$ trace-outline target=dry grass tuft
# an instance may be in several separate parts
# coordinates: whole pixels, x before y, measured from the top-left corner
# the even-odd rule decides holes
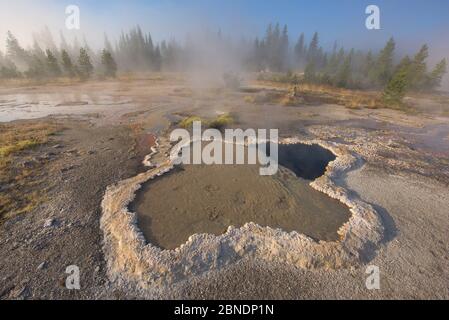
[[[256,101],[256,100],[255,96],[248,96],[250,95],[246,96],[245,95],[244,100],[245,102],[250,104],[254,104]]]
[[[234,123],[234,119],[229,113],[225,113],[212,120],[208,122],[208,126],[211,128],[218,129],[223,129],[233,124]]]
[[[280,104],[283,106],[296,106],[298,104],[298,100],[294,97],[290,95],[286,95],[285,97],[281,99]]]
[[[44,199],[45,189],[40,186],[40,181],[39,177],[42,173],[43,162],[38,161],[27,152],[39,145],[47,143],[50,136],[60,130],[60,127],[53,123],[45,122],[31,124],[27,123],[3,124],[0,125],[0,183],[1,187],[0,200],[0,222],[4,220],[30,211],[38,205]]]
[[[219,129],[223,129],[233,124],[235,121],[234,117],[230,114],[229,113],[225,113],[225,114],[220,115],[214,119],[204,119],[197,116],[190,116],[185,118],[180,122],[178,124],[179,127],[189,130],[192,129],[193,123],[198,121],[202,123],[202,125],[210,128]]]
[[[318,103],[323,104],[335,104],[343,106],[349,109],[360,109],[364,108],[373,109],[377,109],[384,108],[398,110],[406,112],[410,112],[410,108],[406,105],[385,105],[382,100],[379,92],[345,89],[326,85],[306,84],[301,84],[296,86],[296,92],[295,96],[288,94],[278,99],[275,97],[270,97],[273,99],[266,99],[262,101],[257,97],[251,100],[244,100],[252,103],[277,102],[285,106],[293,106],[299,103],[312,104]],[[258,83],[267,86],[278,88],[288,92],[290,90],[291,92],[291,86],[280,82],[258,81]]]
[[[191,116],[184,119],[178,124],[179,126],[180,127],[184,129],[191,129],[193,125],[193,123],[198,121],[200,122],[204,122],[202,118],[195,116]]]

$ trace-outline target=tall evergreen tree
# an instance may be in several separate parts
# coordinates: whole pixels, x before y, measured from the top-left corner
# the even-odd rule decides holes
[[[428,49],[428,45],[423,45],[415,56],[411,64],[409,72],[409,84],[412,89],[417,90],[423,89],[425,85],[426,80],[427,70],[426,60],[429,56]]]
[[[308,49],[307,58],[307,62],[309,63],[311,62],[315,64],[319,61],[317,61],[319,46],[319,36],[317,32],[315,32],[312,39]]]
[[[396,66],[394,71],[395,73],[401,70],[403,70],[407,72],[407,80],[410,85],[410,70],[412,65],[412,61],[408,55],[407,54],[404,58],[403,57],[397,66]]]
[[[29,54],[43,61],[47,59],[46,53],[41,47],[39,44],[37,39],[35,37],[33,40],[33,45],[31,50],[29,50]]]
[[[288,28],[286,24],[283,29],[282,34],[280,41],[279,48],[279,61],[280,59],[279,69],[284,72],[287,68],[288,61],[289,43]]]
[[[295,46],[294,51],[297,64],[301,67],[303,64],[306,57],[305,56],[306,51],[305,44],[305,38],[304,33],[302,33],[299,38],[297,43]]]
[[[397,106],[401,104],[406,92],[408,85],[408,70],[406,66],[396,71],[387,85],[384,91],[383,95],[383,99],[384,103],[388,105]]]
[[[390,38],[386,45],[380,53],[376,63],[374,75],[374,80],[378,85],[383,86],[387,84],[391,78],[393,71],[393,64],[394,52],[396,44],[393,38]]]
[[[16,78],[20,77],[20,73],[17,68],[16,66],[11,60],[4,56],[2,52],[0,50],[0,79],[9,79]]]
[[[304,81],[308,83],[312,83],[316,82],[317,78],[316,69],[314,62],[313,63],[312,61],[307,63],[304,73]]]
[[[26,51],[26,50],[21,47],[17,38],[13,35],[11,31],[7,32],[6,46],[7,52],[6,51],[6,56],[14,62],[18,67],[22,68],[26,68],[30,62],[30,56]]]
[[[434,90],[435,89],[441,86],[441,83],[443,78],[447,71],[447,64],[446,59],[444,59],[439,62],[428,76],[427,82],[426,85],[426,89]]]
[[[155,47],[154,52],[152,58],[152,69],[155,71],[159,71],[161,70],[162,62],[162,57],[159,45]]]
[[[102,52],[101,57],[101,63],[103,67],[105,77],[116,77],[117,67],[117,65],[112,55],[108,50],[104,49]]]
[[[46,58],[48,74],[53,77],[57,77],[61,75],[61,70],[59,66],[57,58],[54,55],[48,48],[46,51]]]
[[[64,72],[67,76],[72,78],[73,77],[76,75],[76,68],[73,64],[71,58],[66,50],[62,50],[61,54],[62,66]]]
[[[111,42],[110,42],[108,37],[106,33],[104,35],[104,49],[112,55],[113,55],[113,50]]]
[[[60,33],[60,47],[61,51],[65,50],[67,53],[70,49],[69,48],[69,46],[62,31]],[[62,52],[61,53],[62,55]]]
[[[9,65],[0,65],[0,79],[11,79],[18,78],[20,77],[20,73],[14,63],[11,62]]]
[[[348,55],[345,59],[344,63],[341,65],[336,78],[336,82],[337,86],[342,87],[347,87],[350,85],[351,79],[351,72],[352,54],[348,54]]]
[[[75,36],[71,50],[68,52],[71,57],[76,60],[80,52],[81,46],[77,36]]]
[[[364,61],[362,65],[362,71],[361,69],[362,75],[366,78],[368,78],[373,71],[374,63],[375,63],[373,55],[371,49],[367,54]]]
[[[93,69],[94,69],[89,55],[86,49],[82,48],[81,47],[78,61],[79,69],[79,74],[82,79],[86,79],[90,78],[93,73]]]
[[[338,77],[338,73],[342,70],[342,67],[346,60],[346,56],[345,52],[343,48],[339,49],[337,54],[337,47],[335,46],[332,54],[330,58],[327,59],[327,62],[324,70],[328,78],[327,83],[331,82],[335,84],[337,82],[336,78]]]
[[[45,26],[41,31],[35,34],[37,41],[41,46],[44,50],[49,49],[52,53],[56,55],[59,54],[58,49],[54,41],[53,36],[48,26]]]
[[[28,60],[28,70],[26,71],[26,75],[31,78],[36,78],[38,79],[50,76],[54,76],[50,72],[49,66],[48,64],[46,52],[42,50],[38,42],[37,38],[33,37],[33,45],[32,49],[28,50],[27,53],[29,57]]]

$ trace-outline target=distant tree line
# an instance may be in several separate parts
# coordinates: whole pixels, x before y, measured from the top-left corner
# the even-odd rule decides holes
[[[269,24],[263,38],[252,40],[231,41],[219,33],[209,35],[207,39],[199,43],[188,37],[185,43],[181,45],[174,40],[154,43],[150,33],[144,33],[139,26],[121,35],[113,46],[105,34],[104,49],[100,52],[94,52],[85,41],[82,45],[76,39],[70,46],[61,33],[61,46],[55,45],[50,33],[47,28],[40,37],[36,37],[32,48],[24,49],[10,31],[7,35],[5,55],[0,52],[0,78],[12,78],[25,77],[29,78],[72,77],[87,79],[96,74],[106,77],[114,77],[118,69],[122,71],[183,71],[196,60],[208,55],[207,63],[212,64],[228,59],[237,60],[240,67],[250,71],[265,71],[299,73],[301,81],[309,83],[323,84],[346,88],[375,89],[386,89],[394,99],[394,92],[400,96],[407,90],[423,91],[438,89],[447,70],[447,64],[445,58],[430,69],[427,64],[430,49],[425,45],[413,56],[399,57],[395,50],[397,45],[392,37],[383,49],[377,52],[346,49],[335,44],[330,51],[324,50],[320,43],[319,33],[315,33],[309,43],[303,33],[293,45],[289,40],[288,27]]]
[[[416,55],[412,57],[406,56],[401,59],[395,54],[396,44],[393,38],[389,39],[384,48],[379,53],[368,52],[352,49],[348,50],[335,44],[330,52],[326,52],[320,45],[318,32],[314,34],[310,42],[306,44],[305,35],[301,34],[294,46],[289,46],[289,39],[287,25],[281,29],[278,23],[275,27],[269,25],[264,38],[255,40],[254,47],[249,60],[249,64],[255,71],[266,70],[281,72],[296,70],[303,71],[303,80],[308,83],[323,84],[346,88],[369,89],[379,89],[388,87],[403,88],[399,91],[411,90],[418,91],[437,89],[441,84],[443,78],[447,71],[447,64],[446,59],[441,60],[434,68],[429,70],[426,61],[429,55],[429,48],[424,44]]]
[[[34,42],[33,47],[27,50],[22,47],[16,37],[10,32],[8,32],[6,42],[6,54],[0,53],[0,78],[7,79],[18,78],[43,79],[63,77],[73,78],[78,77],[84,80],[89,79],[95,72],[94,62],[97,66],[97,71],[100,76],[109,77],[116,77],[117,65],[111,51],[104,49],[98,54],[99,62],[95,63],[92,59],[97,57],[87,45],[81,47],[76,43],[69,49],[66,42],[63,40],[60,50],[55,46],[46,47],[45,50],[41,48],[37,41]]]
[[[307,82],[331,85],[346,88],[375,89],[384,88],[393,80],[398,81],[400,77],[405,89],[417,91],[433,90],[439,87],[444,76],[447,71],[447,64],[445,59],[442,60],[430,71],[426,62],[429,55],[428,45],[423,45],[417,54],[413,57],[405,56],[396,63],[397,59],[395,52],[396,45],[394,39],[390,39],[379,53],[374,54],[370,51],[366,53],[352,49],[348,51],[335,45],[331,53],[325,53],[320,49],[316,50],[315,40],[319,37],[315,34],[310,47],[301,51],[301,39],[298,43],[296,54],[298,63],[305,63],[304,77]]]

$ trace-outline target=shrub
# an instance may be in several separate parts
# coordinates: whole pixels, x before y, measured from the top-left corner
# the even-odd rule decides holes
[[[210,128],[217,129],[222,129],[234,123],[234,118],[228,113],[226,113],[221,115],[214,119],[208,121],[201,118],[197,116],[190,116],[182,120],[178,125],[180,127],[187,130],[192,129],[193,125],[193,123],[197,121],[201,122],[203,126],[206,126]]]
[[[245,102],[248,103],[254,104],[256,102],[256,98],[253,96],[245,96],[244,99]]]
[[[386,105],[399,106],[402,104],[402,101],[405,96],[406,91],[407,87],[407,74],[406,70],[399,70],[393,77],[389,82],[383,93],[383,101]]]
[[[209,122],[209,127],[211,128],[218,129],[222,129],[234,123],[234,120],[232,116],[228,113],[221,115],[215,119]]]
[[[203,120],[199,117],[195,116],[191,116],[184,119],[179,123],[179,127],[186,129],[190,129],[193,127],[193,123],[197,121],[198,121],[202,122]]]

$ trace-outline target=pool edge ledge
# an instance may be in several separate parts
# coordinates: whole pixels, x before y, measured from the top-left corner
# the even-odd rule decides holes
[[[192,276],[200,275],[208,271],[217,270],[250,256],[261,259],[286,263],[305,269],[332,269],[349,268],[365,262],[382,241],[384,230],[380,217],[373,207],[336,183],[337,179],[355,168],[361,159],[343,146],[336,143],[319,140],[311,140],[305,141],[295,137],[282,139],[280,143],[287,144],[317,144],[335,154],[336,159],[330,162],[324,175],[310,183],[311,187],[346,205],[351,213],[350,220],[339,229],[340,240],[335,242],[316,241],[302,234],[295,232],[288,233],[281,230],[249,223],[239,228],[230,227],[225,234],[219,236],[202,234],[192,235],[186,243],[175,250],[163,250],[147,243],[137,224],[137,215],[128,210],[128,206],[135,198],[136,193],[144,183],[168,172],[174,168],[173,164],[167,159],[143,173],[110,186],[106,190],[102,203],[102,214],[100,225],[104,235],[103,248],[107,265],[108,275],[113,284],[117,284],[140,291],[172,284]],[[160,154],[166,154],[170,144],[162,138],[158,145]],[[151,158],[159,151],[155,149],[145,160],[149,165]]]

